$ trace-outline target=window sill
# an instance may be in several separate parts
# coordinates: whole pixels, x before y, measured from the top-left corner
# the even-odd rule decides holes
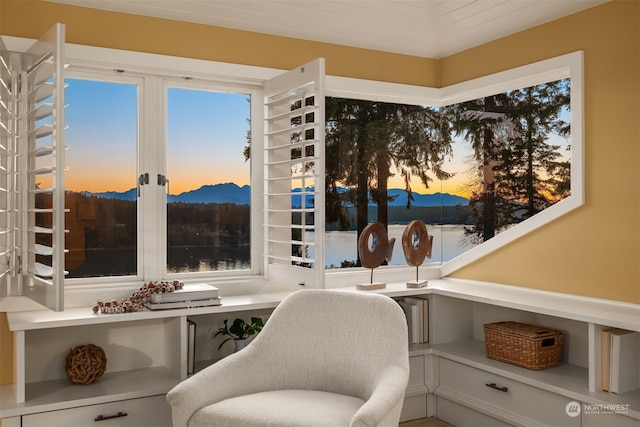
[[[391,297],[425,294],[436,294],[483,303],[493,304],[516,309],[581,321],[619,327],[632,330],[638,330],[637,320],[640,313],[640,305],[608,300],[598,299],[486,282],[445,278],[429,281],[427,288],[407,288],[404,282],[388,283],[386,288],[372,291],[357,291],[382,294]],[[89,307],[70,308],[62,312],[53,312],[40,307],[34,310],[27,308],[27,299],[23,297],[7,297],[2,305],[2,311],[11,312],[9,319],[10,330],[27,330],[63,326],[84,325],[90,323],[105,323],[215,313],[274,308],[289,294],[302,288],[298,287],[263,289],[268,292],[223,297],[222,306],[158,311],[146,310],[134,313],[107,315],[93,314]],[[339,288],[345,291],[356,291],[355,286]],[[11,310],[5,310],[7,299],[11,304]]]

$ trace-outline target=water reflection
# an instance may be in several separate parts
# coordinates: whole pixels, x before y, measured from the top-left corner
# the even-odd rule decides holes
[[[250,245],[246,244],[244,245],[208,246],[186,247],[172,247],[168,249],[168,259],[171,263],[167,267],[167,273],[173,273],[195,272],[206,271],[219,271],[249,269],[251,268],[250,257]]]
[[[464,225],[427,225],[428,233],[434,236],[434,241],[431,259],[426,259],[424,263],[435,262],[443,263],[450,260],[476,246],[471,243],[463,242],[464,232]],[[357,257],[357,232],[353,231],[326,231],[325,236],[325,265],[329,268],[339,267],[343,261],[355,261]],[[390,265],[406,265],[401,245],[395,245]],[[388,227],[389,238],[395,238],[399,243],[406,226],[395,224]],[[307,241],[313,241],[313,232],[306,232]],[[309,256],[314,257],[314,246],[309,246]]]

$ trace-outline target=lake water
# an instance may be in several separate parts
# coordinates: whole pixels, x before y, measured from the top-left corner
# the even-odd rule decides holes
[[[168,273],[219,270],[217,271],[250,269],[250,245],[227,246],[178,247],[168,249]],[[136,248],[114,248],[112,249],[87,249],[77,256],[85,260],[81,267],[70,271],[69,278],[135,274],[136,270]],[[460,244],[461,240],[464,235],[464,228],[460,225],[429,226],[427,228],[429,235],[434,235],[434,241],[431,260],[426,258],[425,262],[446,262],[475,246]],[[357,231],[330,231],[325,233],[326,241],[325,258],[327,267],[339,267],[343,260],[355,261],[357,257]],[[406,265],[401,240],[406,225],[389,225],[389,238],[396,238],[390,265]],[[309,242],[313,242],[313,233],[307,232],[305,237]],[[309,256],[314,257],[314,246],[309,246]]]
[[[448,261],[476,246],[475,245],[461,243],[464,233],[464,227],[460,225],[444,225],[440,226],[428,225],[427,232],[434,237],[431,259],[425,259],[425,263],[430,262],[443,262]],[[357,257],[357,231],[327,231],[325,235],[325,265],[339,267],[343,260],[355,261]],[[401,242],[402,235],[407,225],[390,225],[388,228],[389,238],[396,238],[391,261],[388,265],[406,265]],[[313,233],[305,233],[308,241],[313,241]],[[310,245],[309,256],[313,257],[314,253],[313,246]]]

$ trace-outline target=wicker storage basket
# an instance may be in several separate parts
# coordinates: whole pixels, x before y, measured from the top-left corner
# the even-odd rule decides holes
[[[484,329],[486,349],[486,355],[490,358],[524,367],[533,370],[540,370],[560,365],[561,358],[563,337],[561,331],[509,321],[485,324]]]

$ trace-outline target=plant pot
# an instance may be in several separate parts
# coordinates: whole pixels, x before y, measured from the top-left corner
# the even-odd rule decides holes
[[[234,353],[239,351],[244,348],[247,344],[247,340],[245,339],[238,339],[233,341],[235,346]]]

